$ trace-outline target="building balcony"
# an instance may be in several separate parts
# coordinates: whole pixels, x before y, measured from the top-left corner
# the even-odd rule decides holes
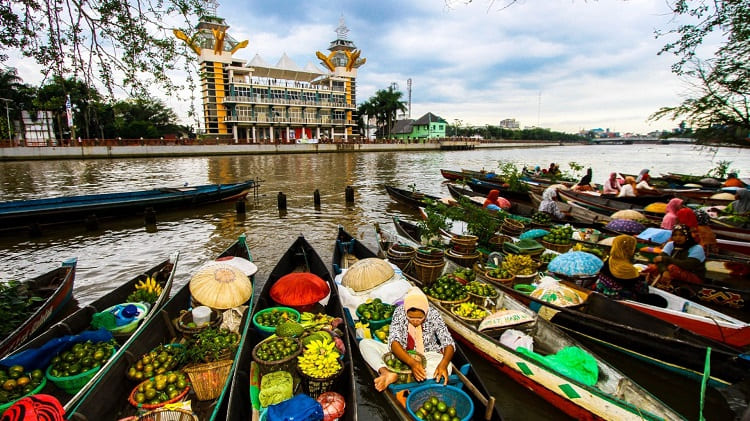
[[[301,106],[331,108],[342,109],[356,109],[356,105],[343,102],[335,102],[324,100],[316,101],[297,99],[273,98],[258,95],[252,96],[247,96],[231,95],[224,98],[223,102],[227,104],[238,103],[236,104],[265,105]]]
[[[304,126],[309,125],[320,126],[341,126],[356,125],[356,121],[344,119],[332,119],[328,116],[316,118],[306,117],[287,117],[279,116],[271,118],[266,115],[258,115],[254,116],[248,115],[240,115],[238,116],[228,116],[223,119],[222,123],[254,124],[279,125],[287,125]]]

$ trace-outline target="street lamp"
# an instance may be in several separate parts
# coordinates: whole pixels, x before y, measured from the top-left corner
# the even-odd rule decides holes
[[[8,132],[9,140],[12,140],[12,131],[9,114],[9,103],[13,101],[10,99],[4,98],[0,98],[0,100],[5,102],[6,111],[6,115],[8,128]]]

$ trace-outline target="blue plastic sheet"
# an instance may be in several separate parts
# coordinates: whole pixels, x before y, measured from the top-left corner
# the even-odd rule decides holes
[[[269,406],[266,412],[266,419],[277,421],[322,421],[324,416],[322,405],[314,399],[304,394],[299,394],[288,400],[282,402],[278,404]]]
[[[655,243],[660,244],[664,243],[670,239],[671,235],[671,231],[663,229],[655,228],[648,228],[636,236],[637,238]]]
[[[77,343],[82,343],[90,340],[95,343],[110,341],[113,337],[112,333],[105,329],[89,330],[77,335],[68,335],[50,340],[39,348],[32,348],[0,360],[0,366],[7,367],[15,365],[22,365],[26,371],[37,369],[45,369],[49,364],[51,359],[59,353],[71,347]]]

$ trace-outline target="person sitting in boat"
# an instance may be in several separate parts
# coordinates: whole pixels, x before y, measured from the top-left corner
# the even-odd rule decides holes
[[[667,230],[672,230],[674,226],[678,221],[678,217],[677,212],[681,209],[683,204],[683,200],[678,198],[672,198],[668,203],[666,207],[666,211],[661,223],[660,228]]]
[[[656,270],[654,282],[657,282],[668,285],[672,280],[678,280],[690,283],[698,284],[702,284],[706,272],[705,263],[705,252],[702,246],[696,242],[687,226],[678,223],[673,229],[671,240],[664,246],[660,255],[655,257],[653,261],[656,265]],[[650,265],[645,271],[654,273],[654,268]]]
[[[613,239],[610,253],[599,273],[595,286],[595,290],[613,299],[634,298],[648,293],[648,287],[638,268],[633,265],[632,262],[636,249],[637,240],[633,236],[627,235],[619,235]]]
[[[746,184],[739,179],[736,173],[732,172],[727,175],[727,179],[726,180],[722,185],[722,187],[738,187],[742,188],[746,187]]]
[[[635,180],[636,183],[639,183],[645,179],[647,182],[650,178],[649,171],[651,170],[647,169],[642,169],[639,173]]]
[[[603,184],[602,194],[607,195],[615,195],[619,194],[620,190],[620,184],[617,179],[617,175],[615,172],[611,172],[607,180]]]
[[[538,210],[540,212],[544,212],[559,220],[566,219],[567,214],[561,211],[556,200],[557,196],[557,186],[550,186],[544,190],[542,196],[542,200],[539,205]]]
[[[573,190],[578,191],[594,191],[593,187],[591,186],[592,176],[592,168],[588,168],[586,173],[581,179],[573,188]]]
[[[705,253],[711,253],[717,249],[717,243],[715,234],[709,226],[710,220],[710,216],[704,211],[699,209],[695,211],[689,208],[683,206],[677,213],[678,223],[688,226],[694,240],[703,247]]]
[[[635,186],[636,190],[656,190],[649,184],[648,183],[650,179],[651,181],[651,177],[647,172],[643,174],[638,176],[639,177],[635,179]]]
[[[483,207],[487,209],[496,211],[501,209],[505,210],[509,210],[511,207],[511,203],[506,199],[500,196],[500,192],[496,189],[492,189],[488,194],[484,202]]]
[[[411,287],[404,296],[404,303],[393,312],[389,335],[387,344],[370,339],[362,339],[359,344],[360,350],[366,362],[379,374],[374,381],[375,388],[379,391],[385,390],[387,386],[397,381],[398,375],[388,369],[383,360],[383,355],[389,351],[401,360],[409,365],[416,380],[421,381],[426,380],[429,372],[437,382],[447,383],[450,372],[449,366],[455,350],[455,343],[445,323],[436,309],[430,307],[427,297],[418,287]],[[407,353],[412,350],[425,356],[427,361],[426,368]]]
[[[631,176],[626,176],[625,182],[620,189],[617,197],[636,197],[637,195],[636,183],[635,179]]]
[[[744,188],[738,188],[735,192],[735,201],[731,202],[726,208],[722,210],[722,213],[732,215],[741,215],[745,214],[750,213],[750,191]]]

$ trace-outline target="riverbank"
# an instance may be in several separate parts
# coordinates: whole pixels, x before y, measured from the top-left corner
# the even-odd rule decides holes
[[[445,141],[443,142],[415,143],[337,143],[315,144],[227,144],[205,145],[154,145],[150,144],[117,146],[111,145],[103,146],[17,147],[0,148],[0,161],[79,159],[106,159],[156,157],[180,157],[203,156],[239,155],[304,154],[363,152],[395,152],[448,150],[463,146],[467,149],[476,149],[480,148],[501,149],[534,148],[556,146],[562,146],[559,142],[546,141],[524,142],[511,141],[485,142]]]

